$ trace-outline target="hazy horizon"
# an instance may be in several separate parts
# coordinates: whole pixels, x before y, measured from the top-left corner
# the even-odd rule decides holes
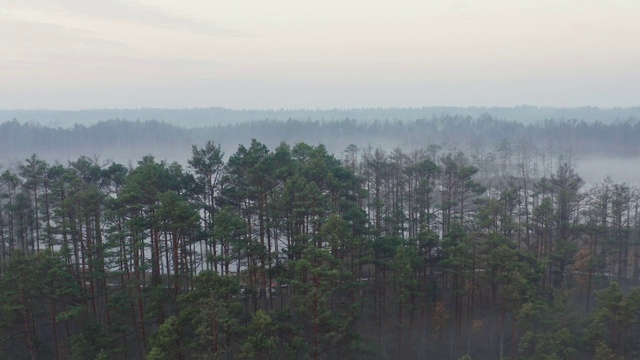
[[[232,111],[258,111],[262,112],[293,111],[342,111],[365,110],[396,110],[439,109],[439,108],[460,109],[519,109],[523,108],[534,109],[568,110],[589,109],[599,110],[640,109],[640,101],[637,105],[619,106],[600,106],[587,104],[572,106],[559,106],[543,105],[523,103],[510,106],[492,105],[454,105],[450,104],[436,105],[392,106],[378,106],[344,107],[331,106],[321,107],[232,107],[214,105],[204,106],[198,106],[168,107],[164,106],[116,107],[96,107],[74,108],[58,108],[36,107],[32,108],[8,107],[0,107],[0,111],[16,111],[35,112],[39,111],[62,112],[105,111],[112,111],[125,110],[130,111],[153,110],[167,110],[171,111],[194,110],[201,110],[218,109]]]
[[[411,121],[452,116],[470,117],[476,120],[489,116],[494,119],[520,122],[524,124],[533,124],[553,119],[560,120],[574,119],[591,123],[596,121],[608,124],[623,121],[640,119],[640,107],[609,108],[589,107],[561,108],[524,105],[515,107],[458,107],[434,106],[399,108],[388,108],[378,107],[374,108],[314,109],[232,109],[219,107],[195,108],[145,108],[111,109],[56,110],[40,109],[36,110],[20,109],[0,109],[0,123],[17,120],[21,123],[29,123],[41,126],[67,128],[76,125],[90,125],[109,120],[130,120],[149,121],[153,120],[188,128],[238,124],[247,122],[269,120],[285,121],[289,120],[308,121],[341,121],[346,119],[365,122],[372,121]]]

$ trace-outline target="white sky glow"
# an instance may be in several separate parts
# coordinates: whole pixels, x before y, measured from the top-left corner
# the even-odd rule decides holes
[[[309,108],[462,105],[510,106],[524,104],[555,106],[636,106],[640,97],[640,21],[640,1],[634,0],[486,0],[482,1],[460,0],[327,0],[323,1],[291,0],[178,0],[100,0],[0,0],[0,108],[41,108],[64,109],[119,107],[197,107],[220,106],[234,108]]]

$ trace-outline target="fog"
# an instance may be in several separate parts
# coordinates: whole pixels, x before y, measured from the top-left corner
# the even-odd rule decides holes
[[[636,185],[640,184],[640,158],[624,158],[602,157],[584,157],[576,160],[576,170],[585,182],[585,186],[589,187],[601,183],[606,177],[610,177],[615,183],[625,183],[629,185]]]
[[[237,111],[219,108],[182,110],[168,109],[135,109],[64,112],[40,111],[0,111],[5,116],[20,115],[20,120],[0,123],[0,164],[10,168],[33,153],[52,163],[73,161],[82,155],[104,162],[113,161],[125,164],[134,164],[144,156],[151,154],[157,159],[187,165],[192,145],[201,146],[210,140],[220,145],[227,157],[236,152],[240,144],[248,145],[254,137],[272,150],[283,141],[291,145],[302,142],[314,145],[322,144],[340,159],[348,145],[353,144],[363,151],[379,148],[389,152],[396,148],[408,153],[434,145],[439,145],[442,153],[462,151],[470,158],[493,156],[496,164],[499,156],[512,165],[514,175],[520,153],[526,150],[533,161],[563,158],[572,161],[587,187],[599,184],[607,177],[618,183],[637,184],[640,177],[640,142],[636,141],[640,123],[633,119],[640,108],[616,109],[578,108],[573,109],[521,107],[517,108],[427,108],[403,109],[287,110]],[[117,117],[122,115],[163,118],[167,121],[105,121],[107,116]],[[558,118],[533,121],[536,117],[560,114],[582,116],[592,121]],[[297,115],[299,120],[242,120],[268,116],[277,119]],[[531,121],[501,120],[497,116],[513,116]],[[361,116],[350,120],[325,120],[353,116]],[[203,126],[209,122],[217,122],[218,126]],[[71,121],[88,124],[70,126]],[[555,170],[547,166],[546,176]],[[188,119],[178,126],[180,118]],[[434,115],[440,112],[455,115]],[[495,118],[483,110],[496,114]],[[624,116],[628,117],[625,122],[619,119]],[[46,121],[54,122],[47,127]]]
[[[351,108],[303,109],[236,109],[217,107],[172,109],[173,108],[143,108],[64,110],[50,110],[0,109],[0,123],[16,119],[23,123],[31,123],[37,126],[70,128],[76,125],[90,126],[104,120],[117,119],[133,121],[147,121],[154,120],[186,128],[205,127],[220,125],[231,125],[254,121],[272,120],[285,121],[291,119],[310,121],[325,121],[351,119],[362,121],[383,121],[390,120],[413,121],[417,119],[429,119],[444,115],[468,116],[474,118],[489,116],[496,119],[521,122],[526,124],[541,122],[552,119],[577,119],[589,122],[599,122],[607,124],[632,119],[640,119],[640,106],[603,108],[588,106],[567,108],[561,107],[544,107],[528,105],[511,107],[485,106],[446,106]]]

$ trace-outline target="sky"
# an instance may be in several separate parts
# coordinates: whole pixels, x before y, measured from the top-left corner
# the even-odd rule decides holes
[[[450,106],[514,106],[522,104],[567,107],[582,106],[623,107],[640,105],[640,1],[634,0],[322,0],[179,0],[0,0],[0,109],[47,109],[140,108],[147,107],[180,108],[221,106],[234,109],[331,108]]]

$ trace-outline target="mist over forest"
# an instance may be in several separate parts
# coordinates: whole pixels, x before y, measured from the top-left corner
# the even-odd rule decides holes
[[[437,145],[448,151],[458,150],[486,155],[497,153],[499,148],[524,143],[534,146],[538,152],[556,156],[562,154],[573,162],[588,183],[594,184],[609,176],[621,182],[635,183],[640,176],[640,169],[634,164],[640,153],[640,107],[620,108],[600,108],[594,107],[564,108],[522,106],[518,107],[434,107],[383,109],[286,110],[235,110],[220,108],[182,109],[115,109],[64,111],[42,110],[0,110],[0,119],[6,119],[0,125],[0,162],[14,164],[35,152],[48,161],[66,162],[82,155],[125,163],[136,161],[149,153],[162,160],[186,164],[192,145],[201,145],[210,140],[216,141],[227,155],[233,153],[238,145],[256,139],[273,148],[283,141],[292,144],[299,142],[325,145],[330,152],[339,156],[351,143],[362,149],[369,147],[389,150],[398,147],[406,151]]]
[[[640,122],[637,108],[619,109],[512,108],[445,108],[296,111],[243,111],[220,109],[168,110],[104,110],[69,112],[5,111],[12,118],[0,124],[0,359],[446,359],[457,360],[500,359],[634,359],[640,356],[640,188]]]
[[[469,117],[475,118],[488,115],[495,119],[521,122],[527,124],[536,123],[548,120],[569,120],[574,119],[609,124],[622,121],[640,119],[640,107],[599,108],[586,106],[570,108],[544,107],[525,105],[514,107],[487,107],[473,106],[467,107],[435,106],[408,108],[364,108],[342,109],[272,109],[268,110],[232,109],[218,107],[204,108],[178,109],[147,108],[131,109],[49,110],[0,109],[0,123],[17,119],[22,123],[29,123],[40,126],[69,128],[77,124],[87,126],[108,120],[149,121],[153,120],[186,128],[207,127],[222,125],[236,125],[241,123],[268,120],[329,121],[339,121],[351,118],[361,122],[382,121],[411,121],[446,116]]]
[[[640,1],[555,1],[525,0],[385,1],[21,0],[0,2],[0,318],[0,360],[640,360],[640,88]]]

